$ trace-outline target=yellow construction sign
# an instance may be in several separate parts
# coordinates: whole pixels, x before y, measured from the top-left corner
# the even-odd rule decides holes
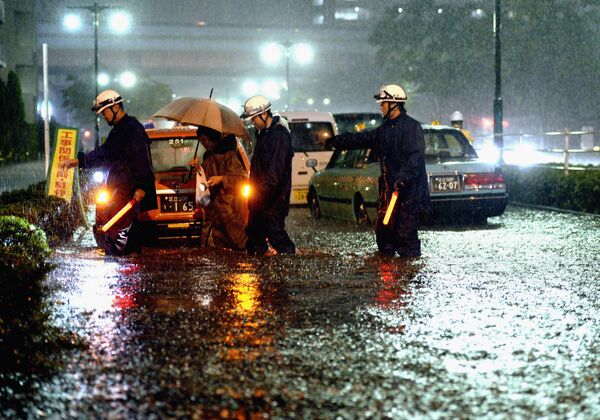
[[[73,128],[58,128],[56,134],[56,142],[51,166],[49,175],[47,179],[47,196],[53,195],[64,199],[70,204],[73,191],[74,175],[75,171],[58,167],[60,163],[66,160],[75,158],[77,153],[78,130]]]

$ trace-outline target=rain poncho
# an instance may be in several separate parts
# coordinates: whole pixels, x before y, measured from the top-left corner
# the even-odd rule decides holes
[[[241,194],[243,186],[247,180],[247,173],[238,154],[235,146],[237,146],[235,137],[231,136],[222,140],[214,151],[205,152],[202,165],[207,179],[216,176],[223,176],[223,182],[210,188],[210,203],[205,210],[204,220],[202,230],[202,244],[206,247],[210,241],[216,247],[238,250],[246,249],[246,216],[247,212],[245,199]]]
[[[419,217],[419,212],[428,210],[430,206],[429,190],[424,158],[424,139],[420,123],[407,115],[404,109],[397,118],[387,120],[377,129],[356,133],[347,133],[333,138],[330,144],[339,149],[354,149],[371,148],[377,155],[380,163],[381,173],[379,181],[379,214],[376,224],[377,241],[380,252],[392,255],[397,252],[401,255],[413,256],[420,255],[420,243],[417,232]],[[396,189],[399,194],[390,225],[383,225],[382,221],[392,194]]]
[[[266,240],[280,253],[295,254],[295,246],[285,230],[285,219],[289,212],[290,203],[292,160],[294,155],[291,135],[286,123],[280,116],[275,115],[269,127],[257,133],[257,139],[251,163],[250,179],[253,191],[249,204],[248,243],[247,247],[250,254],[263,254],[268,248]]]

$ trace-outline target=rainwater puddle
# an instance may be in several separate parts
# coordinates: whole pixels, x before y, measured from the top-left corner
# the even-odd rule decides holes
[[[292,209],[287,228],[298,247],[298,255],[265,259],[188,247],[147,249],[139,256],[105,259],[91,246],[78,244],[56,251],[57,268],[48,280],[56,286],[56,324],[74,331],[85,339],[88,347],[64,354],[64,366],[51,380],[41,383],[36,394],[21,405],[24,413],[35,413],[34,407],[49,415],[140,417],[202,416],[240,417],[263,416],[279,418],[298,417],[390,418],[431,417],[600,417],[598,386],[600,324],[597,244],[600,239],[599,218],[509,208],[504,216],[491,219],[487,227],[435,226],[422,230],[423,257],[413,261],[377,257],[373,229],[329,220],[311,220],[306,209]]]

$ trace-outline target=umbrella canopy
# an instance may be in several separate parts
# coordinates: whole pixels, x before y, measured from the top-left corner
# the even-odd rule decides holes
[[[218,131],[225,135],[229,134],[233,134],[239,137],[247,137],[248,133],[243,122],[237,114],[229,108],[211,99],[184,97],[178,99],[163,107],[152,116],[157,117],[161,117],[176,121],[182,124],[204,126]]]

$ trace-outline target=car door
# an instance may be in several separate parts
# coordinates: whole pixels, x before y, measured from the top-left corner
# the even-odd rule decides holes
[[[355,220],[355,198],[357,194],[362,197],[359,190],[359,186],[364,174],[363,165],[365,157],[367,153],[367,149],[360,149],[356,150],[349,150],[345,153],[341,175],[335,185],[336,189],[336,211],[337,217],[347,220]]]

